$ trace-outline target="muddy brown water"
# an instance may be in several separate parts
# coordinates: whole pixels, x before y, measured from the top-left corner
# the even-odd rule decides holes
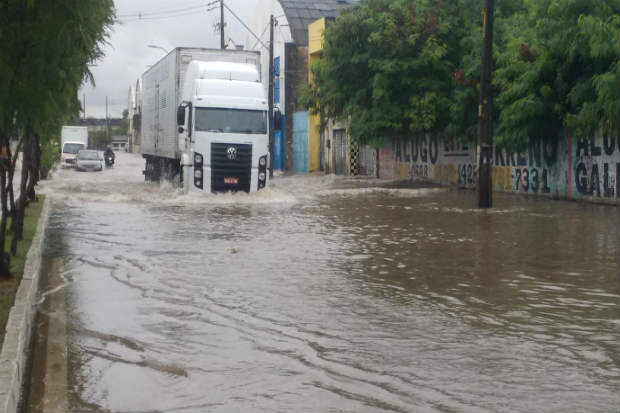
[[[36,354],[44,361],[57,356],[44,354],[55,330],[66,333],[66,403],[72,411],[162,411],[503,412],[610,412],[620,407],[619,211],[614,207],[497,195],[493,211],[477,211],[475,193],[434,188],[375,188],[375,181],[328,177],[291,176],[276,178],[271,189],[259,194],[186,197],[170,186],[143,183],[139,157],[120,153],[116,166],[101,173],[60,172],[43,188],[53,200],[45,251],[46,263],[62,262],[59,278],[42,301]],[[30,409],[54,410],[44,385],[54,375],[42,364],[34,367]],[[50,328],[44,319],[63,301],[67,328]],[[50,300],[60,290],[65,299]]]

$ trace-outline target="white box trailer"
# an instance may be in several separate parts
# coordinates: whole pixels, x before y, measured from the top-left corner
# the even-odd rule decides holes
[[[74,166],[76,154],[81,149],[88,149],[88,128],[79,126],[63,126],[61,132],[61,166]]]
[[[146,161],[145,176],[147,180],[157,180],[161,177],[171,179],[181,175],[181,159],[183,154],[188,152],[188,138],[187,133],[180,133],[177,121],[177,112],[180,105],[185,101],[191,100],[191,97],[183,97],[183,89],[188,68],[192,62],[220,62],[239,63],[252,66],[258,74],[260,84],[260,52],[254,51],[177,47],[147,70],[142,76],[142,99],[141,152]],[[220,142],[225,136],[218,136]]]

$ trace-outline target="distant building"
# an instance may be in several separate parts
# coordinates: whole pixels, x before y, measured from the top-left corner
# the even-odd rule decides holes
[[[250,34],[246,35],[244,48],[248,50],[260,50],[263,85],[268,89],[269,79],[269,55],[268,51],[270,15],[274,16],[276,23],[274,30],[274,107],[279,108],[282,114],[282,125],[277,125],[274,140],[274,168],[305,172],[322,170],[321,153],[322,144],[316,134],[309,138],[308,113],[298,106],[297,101],[300,90],[308,81],[308,24],[324,17],[336,17],[342,10],[358,3],[358,0],[319,0],[315,1],[301,0],[264,0],[255,12],[254,21],[250,21],[250,29],[260,37],[260,41]]]
[[[73,121],[69,123],[69,126],[87,126],[89,132],[102,131],[106,131],[106,119],[90,118],[91,117],[84,119],[78,119]],[[109,125],[110,130],[114,128],[119,126],[122,120],[121,118],[108,118],[107,121]]]
[[[141,106],[142,102],[141,91],[141,77],[137,78],[135,88],[130,89],[128,116],[130,121],[129,136],[129,151],[131,152],[140,153],[140,148],[141,142],[140,138],[141,124]]]
[[[114,135],[116,136],[112,136],[112,138],[111,145],[113,150],[118,151],[129,151],[129,138],[128,136],[118,135]]]

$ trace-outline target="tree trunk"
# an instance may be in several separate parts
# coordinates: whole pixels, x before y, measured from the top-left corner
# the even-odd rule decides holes
[[[31,129],[27,128],[25,136],[24,149],[20,187],[20,191],[15,210],[12,215],[12,225],[11,227],[13,234],[11,245],[11,254],[15,257],[18,241],[23,240],[23,229],[25,209],[28,201],[27,196],[27,185],[31,171],[33,138]]]
[[[30,174],[30,179],[28,183],[27,195],[30,201],[36,201],[36,197],[35,186],[38,184],[40,176],[41,158],[40,138],[38,134],[35,133],[33,136],[33,141],[31,144]]]
[[[4,168],[0,167],[0,199],[2,214],[0,221],[0,254],[2,259],[0,259],[0,276],[5,277],[12,277],[9,266],[9,260],[5,260],[5,248],[6,232],[8,212],[7,203],[7,174]]]
[[[12,154],[11,162],[9,166],[8,177],[8,186],[9,204],[11,213],[12,215],[16,208],[15,199],[13,182],[15,170],[20,151],[23,145],[23,136],[19,141],[14,154]]]

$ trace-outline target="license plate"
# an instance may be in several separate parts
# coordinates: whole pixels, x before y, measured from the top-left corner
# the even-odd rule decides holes
[[[239,178],[235,177],[224,177],[224,183],[230,185],[238,185],[239,182]]]

